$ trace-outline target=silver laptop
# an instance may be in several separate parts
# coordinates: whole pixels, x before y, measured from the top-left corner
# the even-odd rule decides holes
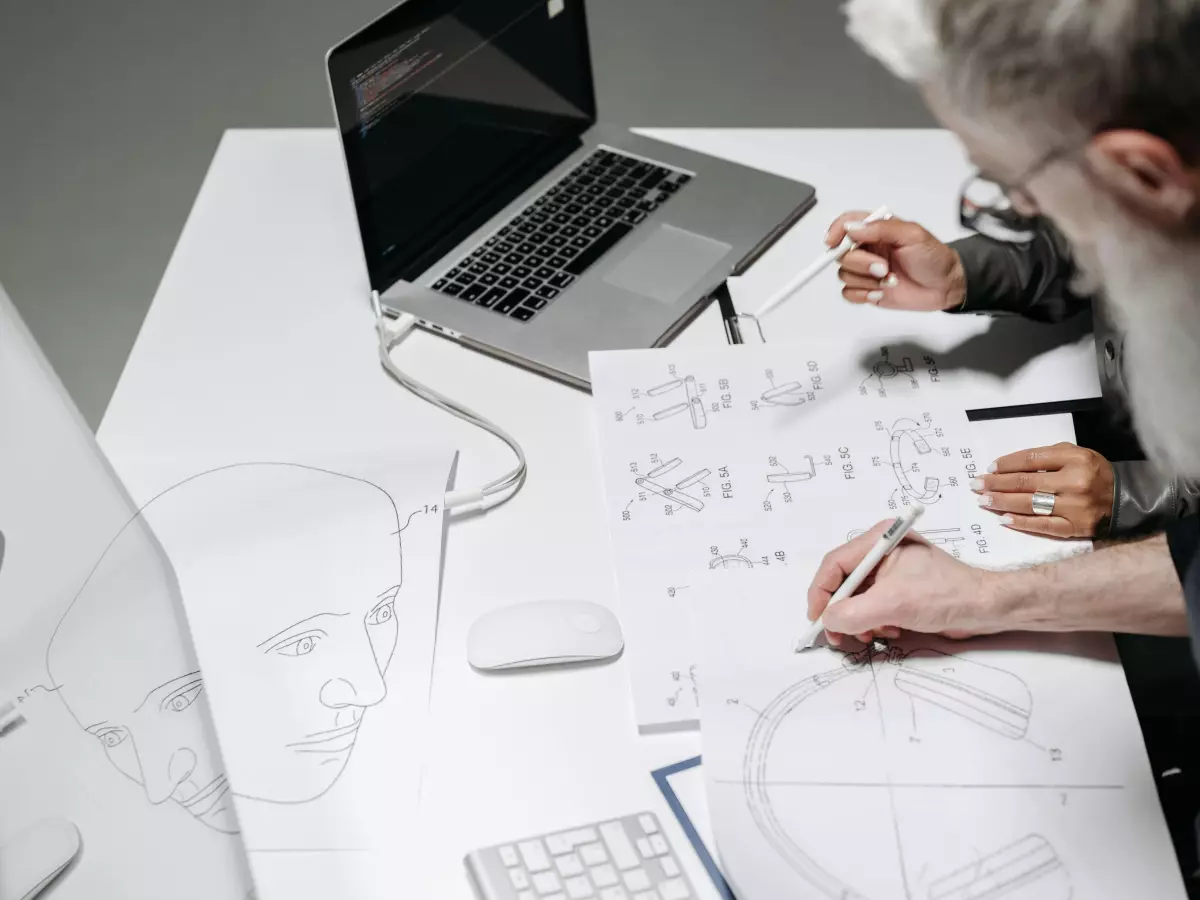
[[[586,390],[589,351],[648,347],[666,344],[705,306],[713,289],[736,268],[743,269],[815,204],[813,187],[633,134],[625,127],[597,121],[583,0],[407,0],[328,52],[327,69],[372,289],[389,313],[410,313],[422,327]]]

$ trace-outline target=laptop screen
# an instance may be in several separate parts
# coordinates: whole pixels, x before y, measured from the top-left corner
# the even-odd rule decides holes
[[[583,0],[408,0],[329,52],[328,67],[372,288],[383,291],[398,279],[414,279],[565,155],[564,142],[585,130],[596,120]]]

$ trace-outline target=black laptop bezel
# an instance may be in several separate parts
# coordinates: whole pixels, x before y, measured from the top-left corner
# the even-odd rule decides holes
[[[581,145],[580,137],[597,122],[597,110],[586,13],[583,0],[565,0],[579,5],[580,9],[573,35],[586,87],[586,118],[580,118],[578,127],[565,131],[561,140],[547,146],[544,152],[525,161],[521,168],[498,180],[493,195],[481,202],[472,214],[441,235],[424,253],[410,261],[373,259],[369,248],[379,244],[371,239],[370,223],[366,214],[370,197],[352,139],[346,137],[358,127],[354,109],[347,92],[351,75],[340,70],[340,63],[356,44],[384,35],[421,12],[422,8],[437,5],[445,0],[404,0],[390,10],[331,48],[326,55],[326,71],[337,127],[354,203],[361,244],[372,290],[382,293],[399,281],[415,281],[440,259],[518,197],[533,183],[551,170]],[[535,0],[540,5],[548,0]]]

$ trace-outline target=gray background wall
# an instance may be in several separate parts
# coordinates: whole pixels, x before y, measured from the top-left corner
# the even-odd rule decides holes
[[[319,126],[331,123],[322,67],[323,53],[332,43],[393,4],[386,0],[0,0],[0,278],[93,428],[98,424],[221,134],[228,127]],[[836,0],[588,0],[599,105],[604,116],[641,126],[916,127],[933,124],[915,96],[857,50],[845,36]]]

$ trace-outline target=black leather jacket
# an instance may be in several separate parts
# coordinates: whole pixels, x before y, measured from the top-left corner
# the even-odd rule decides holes
[[[1069,283],[1075,271],[1068,244],[1061,234],[1047,225],[1029,245],[1006,244],[975,235],[949,244],[960,255],[966,275],[967,295],[962,307],[953,312],[1018,315],[1039,321],[1059,322],[1091,307],[1102,394],[1119,428],[1132,428],[1122,370],[1123,339],[1106,313],[1103,300],[1073,294]],[[1115,478],[1114,500],[1108,533],[1100,536],[1123,536],[1160,530],[1181,517],[1195,513],[1200,506],[1200,486],[1160,474],[1150,462],[1140,461],[1113,462]]]

